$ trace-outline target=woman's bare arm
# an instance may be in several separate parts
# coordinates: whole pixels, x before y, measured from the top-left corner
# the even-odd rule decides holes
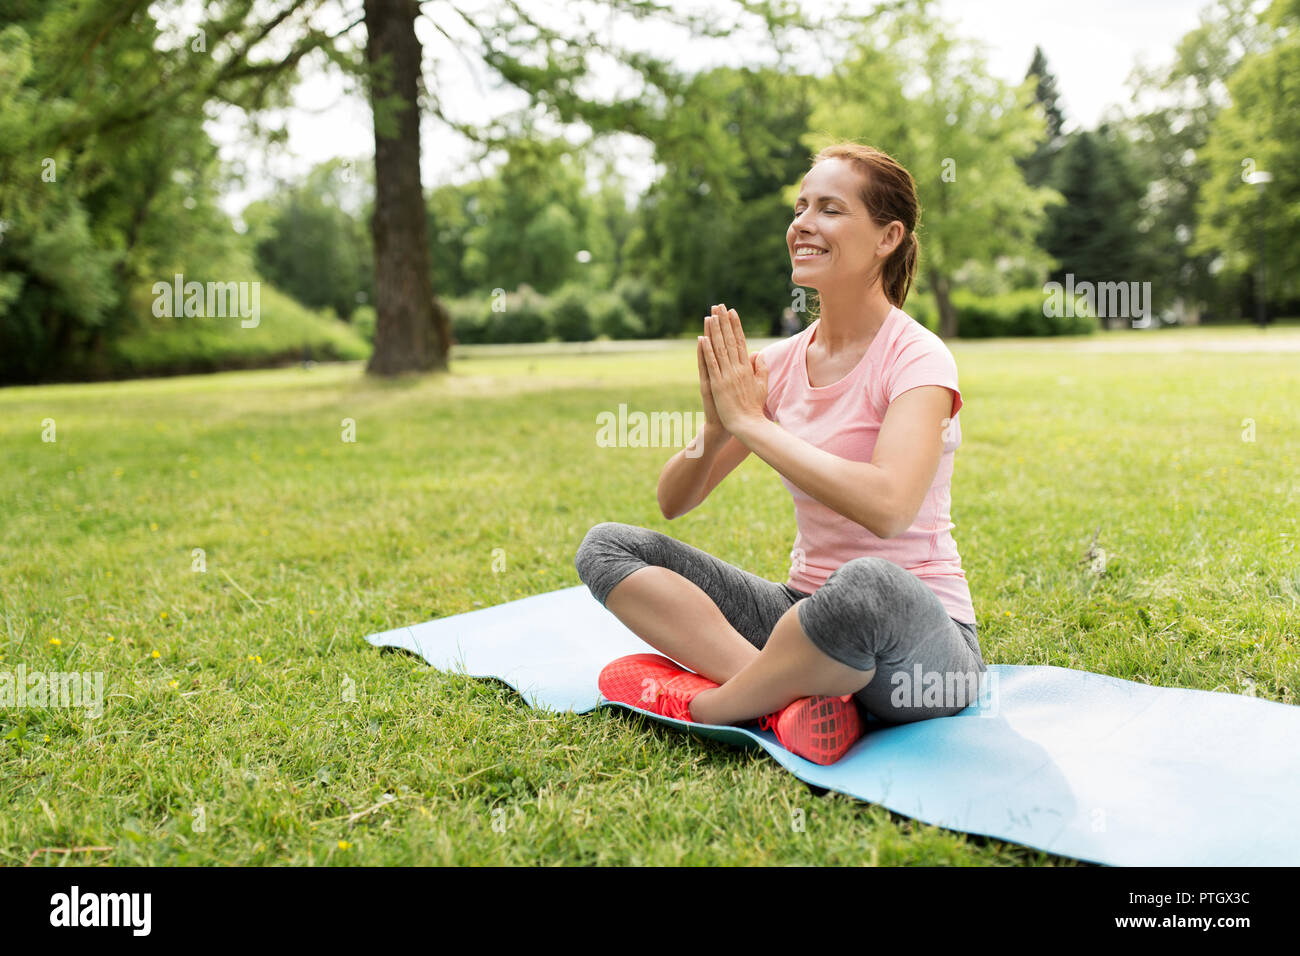
[[[671,520],[692,510],[705,500],[712,491],[751,452],[746,446],[719,426],[714,426],[706,423],[693,442],[670,459],[660,476],[657,491],[659,506],[665,518]],[[698,448],[702,453],[695,457],[687,457],[688,451],[693,453]]]
[[[760,415],[735,424],[736,434],[748,448],[811,497],[884,539],[906,532],[915,519],[934,480],[943,451],[943,432],[950,420],[953,393],[945,386],[927,385],[907,390],[889,405],[869,463],[843,459],[805,441]]]

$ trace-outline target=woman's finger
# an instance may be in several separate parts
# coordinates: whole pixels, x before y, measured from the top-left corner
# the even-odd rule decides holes
[[[719,306],[719,324],[722,341],[727,354],[733,363],[738,361],[739,355],[730,316],[724,304]]]
[[[733,350],[727,339],[726,327],[727,323],[724,312],[710,317],[711,334],[710,338],[714,356],[720,371],[725,373],[730,371],[735,363]]]
[[[720,338],[720,329],[715,315],[711,315],[706,318],[705,325],[706,329],[705,342],[710,346],[714,361],[718,362],[722,355],[723,349],[723,344]],[[710,370],[714,372],[714,367],[710,365]]]
[[[715,380],[721,380],[721,372],[711,338],[706,337],[703,341],[706,365],[710,378],[711,383]]]
[[[738,349],[737,354],[739,360],[744,361],[748,354],[746,341],[743,330],[743,326],[735,309],[730,309],[729,316],[734,336],[736,340]]]

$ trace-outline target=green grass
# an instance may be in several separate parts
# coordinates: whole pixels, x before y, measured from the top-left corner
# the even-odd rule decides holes
[[[659,516],[653,489],[669,448],[600,449],[594,442],[596,413],[618,407],[692,411],[699,406],[694,352],[689,342],[655,353],[465,358],[448,377],[374,384],[354,364],[101,384],[0,389],[0,669],[103,672],[107,705],[99,719],[72,708],[0,709],[0,864],[21,865],[42,848],[105,847],[77,855],[37,853],[37,864],[325,864],[742,863],[1071,865],[1074,861],[917,823],[836,794],[818,797],[764,754],[704,741],[612,707],[587,716],[531,710],[504,684],[441,673],[410,656],[365,645],[364,634],[578,583],[572,553],[591,524],[613,519],[658,528],[773,580],[784,580],[794,531],[790,499],[774,472],[752,456],[696,511],[672,523]],[[1300,683],[1295,640],[1300,586],[1300,410],[1295,353],[1086,353],[1063,343],[1052,351],[955,344],[966,405],[954,486],[955,535],[970,580],[986,661],[1078,668],[1154,684],[1243,693],[1294,704]],[[1083,559],[1097,526],[1107,568],[1097,575]],[[341,441],[342,419],[356,421],[356,443]],[[193,548],[205,549],[206,573],[192,571]],[[54,419],[57,442],[41,442],[45,418]],[[492,572],[495,548],[505,548],[506,570]],[[1241,440],[1245,418],[1255,420],[1255,442]]]

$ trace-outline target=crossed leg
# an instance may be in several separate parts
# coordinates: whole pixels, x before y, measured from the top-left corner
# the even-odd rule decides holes
[[[889,677],[902,668],[909,674],[917,655],[933,668],[949,656],[961,662],[976,651],[964,645],[936,597],[914,576],[881,558],[856,558],[835,571],[816,594],[791,603],[790,591],[659,532],[616,522],[603,522],[590,529],[574,559],[581,578],[601,602],[649,646],[721,686],[698,693],[690,705],[693,720],[716,724],[738,724],[775,712],[801,697],[854,695],[876,715],[915,719],[939,714],[917,707],[914,713],[901,714],[889,698],[890,686],[875,687],[880,666]],[[801,624],[800,608],[822,640],[814,644]],[[840,651],[833,658],[824,645]]]
[[[796,602],[778,619],[761,651],[734,629],[710,597],[690,580],[664,567],[646,566],[627,575],[608,594],[605,606],[645,641],[669,657],[720,684],[718,688],[700,692],[690,704],[692,718],[701,723],[739,724],[779,710],[794,700],[807,696],[849,696],[868,685],[876,671],[861,671],[841,663],[816,647],[803,632],[797,612],[800,602]]]
[[[818,695],[848,697],[865,687],[874,678],[875,670],[863,671],[852,668],[830,657],[811,642],[800,625],[797,612],[800,602],[796,602],[778,621],[762,651],[731,678],[717,688],[702,691],[691,701],[690,710],[693,719],[701,723],[718,724],[739,724],[779,710],[798,698]]]
[[[760,656],[760,650],[735,628],[711,597],[691,580],[668,568],[657,566],[645,566],[627,575],[609,591],[605,606],[632,631],[657,650],[675,661],[720,684],[728,680]]]

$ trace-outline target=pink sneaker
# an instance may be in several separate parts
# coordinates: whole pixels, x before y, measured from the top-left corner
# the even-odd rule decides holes
[[[717,683],[684,668],[668,658],[658,654],[643,653],[621,657],[608,664],[600,673],[598,683],[601,694],[607,699],[665,716],[685,721],[694,722],[689,710],[690,701],[702,690],[719,687]]]
[[[856,702],[850,695],[847,701],[839,697],[818,696],[804,697],[794,701],[778,712],[759,718],[759,728],[774,731],[778,740],[786,749],[817,764],[828,765],[840,759],[865,732]]]

